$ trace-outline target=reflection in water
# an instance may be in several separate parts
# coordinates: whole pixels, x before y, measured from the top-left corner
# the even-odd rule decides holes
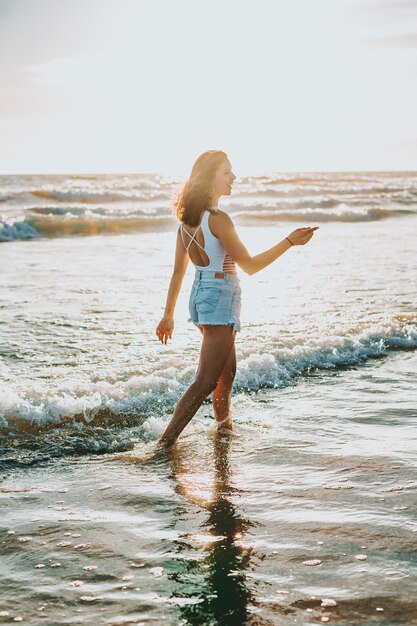
[[[184,561],[184,570],[171,576],[179,584],[175,592],[175,597],[192,598],[200,600],[194,604],[184,604],[180,610],[185,624],[212,624],[233,625],[244,624],[248,617],[247,605],[250,600],[250,592],[246,585],[245,571],[249,565],[252,548],[244,545],[242,541],[244,534],[251,525],[250,521],[242,517],[235,502],[241,491],[232,484],[232,473],[229,459],[230,439],[221,434],[217,434],[214,441],[214,473],[211,481],[207,481],[207,473],[196,477],[190,474],[184,450],[174,449],[172,455],[173,478],[177,481],[176,491],[190,501],[208,510],[209,514],[202,525],[201,533],[197,535],[183,535],[188,549],[194,551],[196,542],[200,551],[203,545],[208,554],[201,559]],[[177,546],[178,553],[184,551],[184,539]]]

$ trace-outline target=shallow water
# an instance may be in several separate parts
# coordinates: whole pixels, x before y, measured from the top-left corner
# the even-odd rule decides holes
[[[316,211],[320,227],[308,246],[290,250],[273,265],[252,277],[239,272],[243,292],[242,329],[237,338],[238,371],[233,391],[234,432],[215,433],[211,403],[207,399],[169,455],[154,455],[154,442],[163,429],[179,396],[193,378],[202,338],[188,321],[187,303],[193,277],[190,266],[177,305],[173,341],[163,347],[153,335],[163,309],[171,269],[175,235],[170,218],[157,230],[115,234],[122,195],[133,188],[117,179],[77,182],[91,187],[82,209],[95,219],[94,206],[113,190],[110,206],[101,209],[114,234],[75,236],[72,228],[5,241],[0,248],[2,279],[0,333],[0,524],[2,592],[0,600],[0,623],[12,623],[17,616],[29,624],[319,624],[417,624],[416,579],[416,513],[417,323],[415,179],[410,175],[361,176],[331,174],[316,178],[241,180],[228,210],[242,201],[247,214],[235,217],[239,234],[252,253],[268,248],[299,225],[314,225],[287,215],[288,203],[296,198],[301,216]],[[57,197],[63,213],[74,182],[26,177],[2,209],[10,233],[27,233],[28,189]],[[341,220],[330,204],[341,196],[347,203]],[[407,214],[394,213],[401,197]],[[48,213],[52,225],[58,211]],[[156,208],[152,220],[163,216]]]
[[[265,389],[254,395],[239,395],[235,404],[236,434],[214,434],[210,406],[206,406],[170,455],[151,459],[151,444],[138,444],[128,453],[49,459],[35,466],[16,469],[1,483],[2,517],[2,569],[8,580],[3,586],[1,609],[30,623],[177,624],[313,624],[325,617],[338,624],[417,624],[415,595],[416,497],[416,443],[413,422],[417,415],[411,395],[417,359],[414,352],[340,373],[321,372],[279,392]],[[321,606],[324,598],[336,602],[334,606]]]

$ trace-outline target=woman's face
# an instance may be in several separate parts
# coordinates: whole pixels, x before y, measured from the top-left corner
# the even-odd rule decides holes
[[[236,177],[232,171],[232,167],[229,160],[226,160],[219,166],[216,172],[213,182],[214,196],[219,197],[222,195],[230,195],[231,193],[233,183]]]

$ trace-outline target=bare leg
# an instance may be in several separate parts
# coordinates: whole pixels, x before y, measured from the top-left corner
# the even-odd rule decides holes
[[[197,411],[207,396],[215,389],[234,341],[234,336],[231,327],[223,325],[204,325],[203,337],[199,363],[195,381],[191,384],[178,401],[171,419],[159,442],[170,446],[176,439]]]
[[[215,389],[212,394],[213,407],[218,428],[226,428],[232,430],[233,428],[233,421],[230,414],[231,410],[231,399],[232,387],[236,372],[236,358],[235,345],[234,342],[226,362]]]

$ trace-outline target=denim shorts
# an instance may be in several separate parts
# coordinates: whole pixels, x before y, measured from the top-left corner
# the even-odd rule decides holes
[[[210,325],[231,325],[233,332],[237,332],[241,330],[240,320],[241,306],[241,291],[240,282],[237,274],[230,274],[224,273],[224,278],[214,278],[215,271],[208,271],[196,270],[189,301],[189,306],[190,318],[187,320],[197,325],[209,324]]]

